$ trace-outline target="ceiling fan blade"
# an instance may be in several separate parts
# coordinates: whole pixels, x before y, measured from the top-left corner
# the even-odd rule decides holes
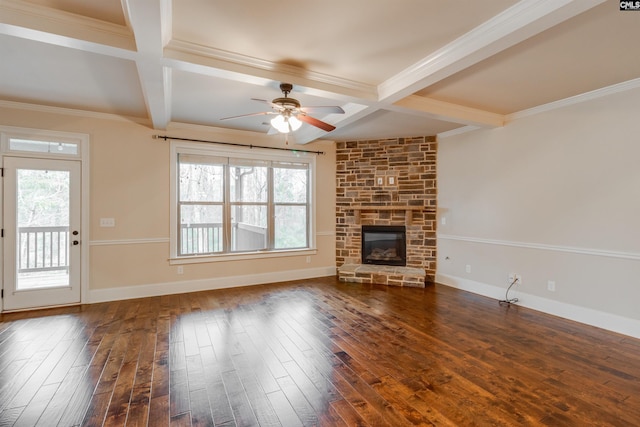
[[[307,115],[303,114],[300,114],[296,117],[300,120],[314,126],[326,131],[329,132],[333,131],[336,127],[327,123]]]
[[[337,106],[311,106],[307,107],[301,107],[300,110],[306,113],[320,113],[333,114],[331,113],[338,114],[344,114],[345,112],[341,107]]]
[[[279,110],[282,109],[282,106],[275,104],[270,101],[265,100],[263,99],[251,98],[251,100],[263,103],[268,105],[271,107]]]
[[[246,114],[236,116],[232,116],[219,119],[220,121],[225,120],[236,119],[240,118],[254,116],[265,115],[278,114],[272,111],[268,111],[270,112],[262,112]]]

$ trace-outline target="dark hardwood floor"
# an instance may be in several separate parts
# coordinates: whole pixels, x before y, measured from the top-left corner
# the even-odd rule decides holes
[[[166,426],[337,426],[472,425],[640,426],[640,341],[515,306],[505,307],[490,299],[438,285],[417,289],[339,283],[334,277],[261,286],[149,298],[0,316],[0,426]]]

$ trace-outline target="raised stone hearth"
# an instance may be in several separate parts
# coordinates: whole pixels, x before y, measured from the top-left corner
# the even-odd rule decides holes
[[[338,276],[340,281],[347,282],[396,286],[417,287],[425,288],[425,270],[418,268],[394,266],[359,264],[343,264],[338,270]]]

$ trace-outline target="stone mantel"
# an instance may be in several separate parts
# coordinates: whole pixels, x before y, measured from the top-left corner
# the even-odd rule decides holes
[[[379,206],[371,205],[368,206],[358,206],[350,207],[346,210],[353,210],[355,218],[356,224],[360,224],[361,214],[362,211],[370,211],[374,212],[385,211],[405,211],[405,219],[406,225],[412,225],[413,221],[413,211],[417,211],[434,210],[423,206],[397,205],[398,206],[390,205],[377,205]]]

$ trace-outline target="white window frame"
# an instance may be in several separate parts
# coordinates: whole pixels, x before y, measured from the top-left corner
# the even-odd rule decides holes
[[[315,216],[316,194],[316,162],[315,155],[310,153],[291,151],[275,152],[271,150],[260,148],[231,148],[212,144],[196,143],[181,141],[171,141],[170,150],[170,253],[169,264],[184,264],[249,259],[313,255],[317,254],[316,243],[316,220]],[[296,249],[273,249],[250,252],[236,252],[216,254],[178,256],[178,232],[179,228],[178,201],[178,154],[185,154],[222,157],[241,159],[307,163],[309,167],[309,178],[308,247]]]

